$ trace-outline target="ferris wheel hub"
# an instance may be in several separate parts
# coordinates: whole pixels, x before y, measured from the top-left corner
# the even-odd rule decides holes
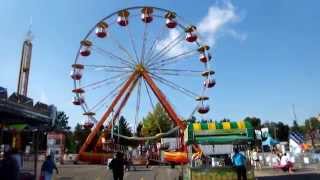
[[[140,74],[144,72],[145,70],[145,68],[143,64],[137,64],[135,68],[135,71],[139,73]]]

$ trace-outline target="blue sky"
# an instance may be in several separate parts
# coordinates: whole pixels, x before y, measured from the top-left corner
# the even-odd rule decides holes
[[[216,72],[217,85],[209,94],[211,98],[210,105],[212,109],[207,117],[220,120],[225,117],[234,120],[238,120],[247,116],[257,116],[264,120],[281,121],[291,123],[293,117],[291,107],[295,103],[297,116],[300,122],[307,118],[318,114],[320,105],[319,61],[320,43],[320,24],[317,20],[320,16],[318,9],[320,2],[311,0],[306,3],[288,0],[250,1],[241,0],[237,1],[220,0],[214,1],[203,0],[196,2],[162,0],[156,1],[135,1],[113,0],[106,1],[98,0],[61,0],[51,1],[31,0],[27,1],[9,0],[2,0],[0,8],[0,19],[1,23],[0,36],[2,42],[0,50],[1,57],[0,78],[0,86],[6,87],[11,94],[16,88],[22,43],[32,18],[32,30],[35,37],[32,58],[32,63],[29,88],[29,96],[48,103],[57,105],[58,109],[66,112],[70,117],[71,126],[83,121],[81,109],[72,105],[71,101],[73,84],[69,76],[70,66],[74,61],[80,41],[90,29],[101,19],[109,14],[122,8],[140,5],[148,5],[170,9],[174,11],[188,22],[202,27],[200,31],[204,40],[213,46],[214,61],[212,64]],[[174,92],[166,91],[167,95],[180,115],[185,117],[189,115],[192,108],[195,104],[185,105],[184,98],[177,98]],[[134,106],[129,104],[127,111],[127,116],[133,116]],[[192,87],[200,86],[189,81],[185,86]]]

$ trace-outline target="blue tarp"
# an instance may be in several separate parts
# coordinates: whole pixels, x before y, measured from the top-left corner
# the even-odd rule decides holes
[[[267,139],[264,141],[262,143],[263,146],[270,146],[268,147],[273,146],[280,143],[279,142],[279,141],[274,139],[269,135]]]

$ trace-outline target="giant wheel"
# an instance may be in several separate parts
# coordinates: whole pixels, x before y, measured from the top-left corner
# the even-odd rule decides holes
[[[193,106],[196,113],[205,114],[209,111],[207,89],[212,88],[215,84],[213,77],[214,72],[209,65],[212,57],[208,51],[209,47],[201,42],[200,37],[195,26],[187,24],[175,12],[155,7],[130,7],[113,13],[99,21],[94,26],[82,40],[72,68],[71,77],[74,81],[74,95],[73,104],[81,107],[86,118],[84,124],[85,128],[91,128],[91,132],[86,141],[80,149],[80,155],[88,151],[88,147],[102,127],[110,128],[125,109],[135,109],[134,126],[139,122],[139,114],[143,98],[149,101],[153,108],[155,98],[162,105],[170,118],[182,132],[186,128],[186,124],[182,121],[168,100],[173,97],[177,101],[184,99],[183,95],[192,98],[197,102],[189,105],[181,104],[173,106]],[[134,100],[135,107],[131,108],[126,105],[129,99]],[[179,93],[173,95],[169,92],[161,91],[167,88]],[[186,86],[190,86],[195,87],[192,91]],[[98,122],[95,117],[99,117]]]

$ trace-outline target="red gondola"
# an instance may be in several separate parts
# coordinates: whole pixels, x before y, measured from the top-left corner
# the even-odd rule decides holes
[[[74,97],[72,103],[75,105],[80,105],[84,103],[84,98],[82,97]]]
[[[80,50],[80,54],[83,56],[85,56],[85,57],[90,55],[91,54],[91,50],[90,50],[92,45],[91,41],[87,40],[83,40],[82,42],[81,40],[81,45],[82,45]]]
[[[90,129],[94,126],[94,123],[89,121],[85,122],[83,126],[85,127],[83,128]]]
[[[127,10],[123,10],[118,12],[117,23],[121,26],[127,26],[129,22],[128,20],[129,12]]]
[[[75,69],[72,70],[70,75],[73,80],[80,80],[82,78],[82,74],[84,67],[82,64],[74,64],[71,66]]]
[[[104,22],[100,22],[97,26],[96,29],[96,33],[97,37],[102,38],[103,38],[107,36],[107,32],[108,24]]]
[[[193,42],[197,40],[196,27],[194,26],[192,26],[186,29],[186,41],[191,42]]]
[[[175,13],[171,12],[170,12],[165,15],[166,21],[166,26],[171,29],[176,27],[177,25],[177,23],[175,19],[176,15]]]
[[[208,79],[204,81],[204,86],[208,88],[211,88],[215,86],[216,82],[214,79]]]
[[[200,51],[200,55],[199,57],[200,61],[204,63],[208,62],[211,58],[211,56],[208,52],[207,54],[207,50],[209,50],[209,46],[205,45],[198,48],[199,53]]]
[[[141,11],[142,15],[141,13],[141,18],[143,22],[148,23],[150,23],[153,19],[152,15],[153,11],[153,8],[149,7],[144,7]]]
[[[77,70],[72,70],[70,75],[73,80],[80,80],[82,77],[82,72],[81,72]]]
[[[208,57],[204,54],[206,53],[200,53],[200,54],[199,58],[201,62],[205,63],[208,62]]]
[[[201,114],[205,114],[209,112],[210,109],[209,106],[203,106],[205,105],[201,106],[198,108],[198,112]]]

